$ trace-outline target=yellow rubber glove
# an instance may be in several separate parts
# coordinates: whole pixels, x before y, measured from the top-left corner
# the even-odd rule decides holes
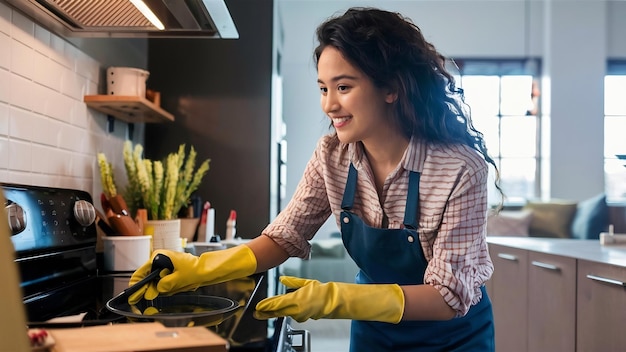
[[[166,255],[171,259],[174,269],[171,274],[167,268],[160,273],[161,278],[158,283],[154,282],[145,285],[130,296],[128,300],[129,304],[135,304],[143,298],[147,300],[153,300],[160,294],[171,294],[195,290],[199,287],[223,282],[251,275],[255,273],[257,266],[256,256],[247,245],[240,245],[229,249],[206,252],[198,256],[187,253],[165,250],[158,250],[153,253],[151,259],[134,272],[128,284],[133,285],[149,274],[152,270],[151,266],[154,256],[160,253]]]
[[[303,322],[311,318],[316,319],[325,318],[363,320],[396,323],[400,322],[403,316],[405,303],[403,291],[398,284],[357,284],[330,282],[324,283],[314,280],[285,276],[280,278],[280,282],[288,288],[297,290],[289,293],[264,299],[256,305],[255,317],[259,319],[288,316],[299,322]]]

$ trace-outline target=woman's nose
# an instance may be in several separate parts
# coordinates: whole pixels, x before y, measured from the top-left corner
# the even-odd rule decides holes
[[[336,98],[335,94],[329,91],[325,96],[322,96],[322,107],[325,113],[327,113],[332,112],[338,110],[339,106],[339,104]]]

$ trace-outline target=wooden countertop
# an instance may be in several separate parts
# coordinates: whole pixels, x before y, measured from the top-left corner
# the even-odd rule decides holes
[[[159,323],[135,323],[64,329],[48,329],[55,342],[50,352],[138,352],[142,351],[159,352],[227,352],[227,341],[223,339],[205,327],[194,327],[172,328],[165,327]]]
[[[557,255],[596,262],[609,264],[626,267],[626,245],[615,245],[605,246],[601,245],[599,240],[586,240],[570,239],[548,238],[524,237],[502,236],[488,236],[486,241],[490,244],[494,244],[501,245],[538,252]]]

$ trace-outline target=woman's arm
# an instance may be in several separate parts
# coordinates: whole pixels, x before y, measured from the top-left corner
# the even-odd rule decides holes
[[[251,249],[255,256],[257,261],[257,272],[262,272],[281,264],[289,258],[289,254],[274,241],[269,237],[265,235],[260,235],[246,244]]]
[[[487,205],[487,192],[488,170],[484,161],[474,151],[459,149],[465,165],[459,168],[459,173],[455,182],[450,183],[450,191],[440,225],[436,232],[436,238],[432,246],[432,255],[424,276],[424,283],[430,285],[432,289],[439,292],[440,298],[454,311],[456,316],[461,316],[466,314],[472,305],[480,301],[482,294],[480,288],[490,276],[493,270],[493,266],[488,253],[484,228],[486,223]],[[412,289],[407,300],[412,299],[416,301],[421,299],[421,294],[425,295],[425,299],[432,297],[419,290],[418,296],[411,296]],[[438,309],[435,303],[439,300],[430,301],[433,309]],[[407,310],[414,311],[410,305]],[[443,313],[445,310],[436,310]]]
[[[402,320],[448,320],[456,317],[456,311],[449,306],[439,291],[431,285],[425,284],[420,285],[413,285],[401,286],[403,292],[405,297],[405,306]]]

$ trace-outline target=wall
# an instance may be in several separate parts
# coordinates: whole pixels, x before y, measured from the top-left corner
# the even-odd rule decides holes
[[[444,54],[453,57],[476,58],[498,58],[536,56],[551,61],[552,79],[567,79],[568,87],[559,86],[562,92],[554,92],[552,104],[548,101],[550,94],[544,94],[542,103],[549,107],[550,117],[557,126],[566,130],[546,130],[552,143],[551,158],[546,159],[548,172],[544,181],[551,192],[543,196],[581,200],[604,191],[603,169],[603,141],[601,83],[604,72],[598,66],[608,58],[626,58],[626,47],[622,33],[626,33],[626,3],[619,1],[587,0],[573,1],[541,1],[529,0],[487,1],[441,0],[384,1],[278,0],[285,36],[283,63],[284,116],[287,125],[288,157],[288,171],[287,200],[291,196],[319,137],[328,131],[328,120],[321,111],[312,54],[315,43],[314,31],[317,25],[335,13],[341,13],[351,6],[374,6],[399,12],[412,19],[421,29],[426,37]],[[321,237],[338,230],[332,218],[320,231]],[[571,152],[572,140],[585,140],[576,145],[575,152]],[[591,95],[587,90],[589,86],[594,87]]]
[[[105,92],[104,71],[110,65],[127,65],[135,67],[146,67],[146,52],[136,41],[131,45],[123,39],[87,40],[73,39],[69,41],[47,31],[4,3],[0,1],[0,182],[16,183],[80,189],[90,192],[97,200],[101,191],[99,173],[96,162],[96,153],[103,151],[114,162],[119,178],[123,178],[122,145],[127,136],[127,124],[116,120],[113,133],[108,132],[107,119],[105,115],[88,108],[83,102],[83,96]],[[134,131],[135,140],[142,142],[144,125],[137,124]]]
[[[204,201],[209,201],[216,212],[215,233],[224,237],[226,221],[232,208],[237,211],[237,235],[246,238],[255,238],[275,215],[274,207],[277,184],[272,181],[271,174],[277,166],[272,101],[276,92],[271,85],[277,73],[274,42],[274,0],[230,0],[227,4],[240,36],[237,40],[149,39],[149,70],[156,73],[150,87],[162,93],[162,106],[177,117],[173,123],[147,125],[145,135],[146,156],[158,159],[177,149],[180,143],[195,147],[198,152],[198,160],[211,159],[210,168],[195,194]]]

